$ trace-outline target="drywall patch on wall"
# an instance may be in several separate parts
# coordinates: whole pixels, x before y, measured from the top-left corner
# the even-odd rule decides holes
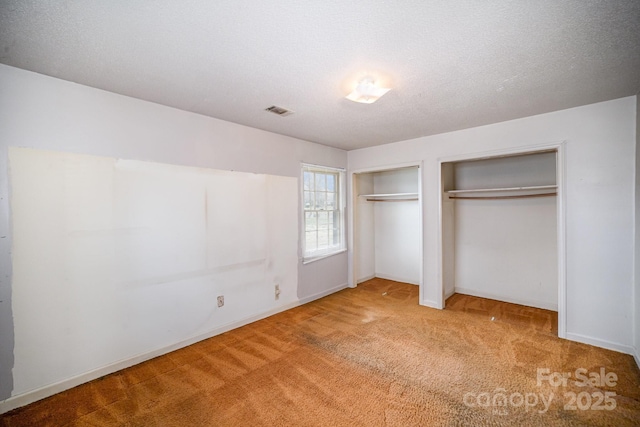
[[[296,178],[215,170],[21,148],[9,148],[13,229],[13,309],[15,336],[14,396],[206,333],[219,327],[297,301],[298,186]],[[218,309],[216,296],[225,295],[225,306]],[[280,299],[274,299],[274,284],[280,284]]]

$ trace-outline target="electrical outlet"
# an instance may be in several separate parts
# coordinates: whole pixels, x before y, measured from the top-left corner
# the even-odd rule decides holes
[[[218,307],[220,307],[224,306],[224,296],[218,296],[217,299],[217,303]]]
[[[278,300],[280,296],[280,289],[279,284],[276,284],[275,287],[275,299]]]

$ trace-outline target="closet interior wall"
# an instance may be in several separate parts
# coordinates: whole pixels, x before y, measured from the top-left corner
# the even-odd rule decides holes
[[[418,196],[419,176],[417,167],[406,168],[355,174],[354,181],[357,199],[354,222],[355,264],[357,284],[375,277],[399,281],[418,285],[420,281],[421,258],[420,253],[420,238],[421,222]]]
[[[443,252],[443,267],[445,298],[455,293],[471,295],[558,311],[557,217],[556,182],[556,152],[543,152],[524,155],[447,163],[442,164],[443,199],[442,208]]]

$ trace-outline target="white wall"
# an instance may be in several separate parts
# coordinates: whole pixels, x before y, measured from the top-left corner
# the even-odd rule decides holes
[[[455,283],[456,292],[557,311],[558,299],[557,233],[556,197],[491,200],[455,200],[455,231],[454,235]],[[550,185],[556,184],[556,153],[543,153],[534,155],[520,156],[453,163],[455,189],[468,189]],[[461,194],[468,196],[475,194]]]
[[[455,189],[454,163],[444,161],[441,165],[441,186],[440,190],[442,193],[441,206],[442,214],[441,220],[442,224],[441,230],[442,234],[442,277],[444,292],[443,297],[445,300],[455,293],[455,271],[456,265],[455,260],[456,254],[455,250],[456,232],[456,209],[456,200],[449,198],[447,191]]]
[[[419,231],[420,221],[418,201],[410,201],[372,202],[374,206],[375,262],[375,273],[376,277],[414,284],[420,284],[420,240]],[[400,169],[374,173],[374,194],[403,193],[418,193],[418,168],[404,168]]]
[[[375,203],[367,201],[365,197],[357,197],[355,205],[354,238],[355,249],[356,257],[354,261],[357,281],[355,282],[360,283],[375,277],[375,224],[374,209]],[[374,183],[373,174],[367,173],[354,175],[356,189],[358,194],[374,194]]]
[[[455,186],[456,189],[499,188],[505,187],[556,185],[556,152],[544,152],[540,153],[471,161],[455,162],[453,166]]]
[[[349,168],[355,170],[422,160],[424,165],[423,181],[424,249],[424,284],[421,304],[437,306],[441,290],[438,263],[439,201],[440,195],[438,158],[539,145],[566,141],[567,293],[567,338],[631,353],[632,347],[633,298],[634,200],[636,97],[628,97],[606,102],[480,127],[348,152]]]
[[[344,151],[174,109],[67,82],[6,66],[0,65],[0,264],[2,271],[0,279],[0,400],[37,387],[47,387],[55,376],[45,375],[39,382],[26,384],[22,376],[12,376],[15,342],[21,339],[14,331],[13,318],[40,315],[36,313],[25,313],[27,306],[11,307],[11,235],[7,159],[8,147],[26,147],[123,159],[150,161],[169,164],[257,173],[298,178],[302,162],[338,167],[346,167],[346,155]],[[303,266],[299,260],[298,271],[297,298],[305,301],[347,285],[347,255],[342,254]],[[96,369],[95,374],[104,374],[98,361],[88,361],[84,369]],[[71,374],[73,361],[60,360],[61,372]],[[242,316],[249,319],[261,314],[247,307]],[[81,323],[88,319],[76,318],[72,323]],[[149,350],[154,350],[154,343],[149,343]]]
[[[635,158],[636,162],[635,175],[635,264],[634,273],[635,277],[634,302],[634,355],[639,368],[640,366],[640,96],[636,96],[636,135]]]
[[[558,297],[556,203],[554,198],[542,198],[503,200],[456,200],[455,212],[455,288],[456,292],[557,311]]]

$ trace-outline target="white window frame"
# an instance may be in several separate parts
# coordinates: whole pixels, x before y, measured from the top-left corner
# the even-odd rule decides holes
[[[346,251],[346,238],[345,217],[346,195],[346,174],[345,169],[302,163],[301,172],[300,192],[301,226],[301,239],[303,259],[303,263],[308,263],[334,255]],[[336,202],[336,209],[327,210],[326,208],[316,209],[309,209],[305,202],[305,192],[311,191],[305,185],[305,172],[310,173],[329,174],[333,175],[338,179],[335,184]],[[307,248],[307,233],[313,232],[313,225],[307,228],[307,214],[313,212],[317,213],[324,212],[334,212],[332,220],[333,222],[333,227],[338,229],[334,232],[334,244],[313,248]],[[317,221],[315,225],[316,238],[316,242],[319,240],[317,236],[320,231]],[[319,190],[315,188],[312,193],[327,193],[327,191]],[[316,215],[316,221],[320,220]]]

